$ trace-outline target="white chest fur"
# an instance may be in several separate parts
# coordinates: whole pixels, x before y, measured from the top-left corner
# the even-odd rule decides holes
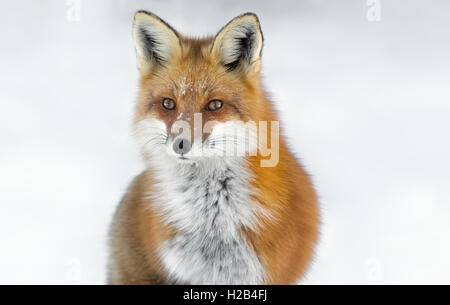
[[[156,193],[151,196],[156,207],[162,214],[166,222],[175,228],[177,232],[176,236],[161,245],[159,253],[163,266],[168,273],[171,279],[178,283],[197,284],[261,284],[264,276],[264,271],[259,259],[250,247],[241,232],[242,226],[251,229],[255,226],[255,216],[258,212],[258,206],[250,201],[249,175],[242,163],[236,160],[229,161],[219,160],[215,161],[211,160],[208,164],[194,165],[181,165],[159,164],[155,170],[158,183],[155,185]]]

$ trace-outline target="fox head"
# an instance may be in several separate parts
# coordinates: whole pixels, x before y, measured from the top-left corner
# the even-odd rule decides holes
[[[250,13],[244,14],[233,19],[214,36],[199,39],[183,36],[160,18],[149,12],[140,11],[135,14],[133,29],[133,36],[136,48],[137,64],[140,75],[140,87],[135,120],[136,134],[145,156],[149,157],[156,154],[167,156],[177,162],[191,163],[223,153],[225,147],[242,145],[242,138],[230,133],[235,123],[270,119],[271,108],[264,96],[260,80],[260,68],[263,37],[257,15]],[[244,137],[248,140],[251,136],[247,133]]]

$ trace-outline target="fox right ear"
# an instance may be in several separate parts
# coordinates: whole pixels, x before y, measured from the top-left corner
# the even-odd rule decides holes
[[[138,68],[142,74],[148,73],[154,66],[165,66],[168,64],[181,53],[181,46],[178,33],[168,24],[154,14],[144,11],[139,11],[134,15],[133,36],[136,48],[137,62]]]

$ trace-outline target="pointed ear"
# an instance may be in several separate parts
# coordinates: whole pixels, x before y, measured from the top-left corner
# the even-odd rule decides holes
[[[139,69],[143,74],[147,73],[156,66],[165,66],[181,54],[181,45],[178,33],[168,24],[154,14],[144,11],[139,11],[135,14],[133,28],[133,36],[135,44],[137,57],[137,64]]]
[[[233,19],[224,27],[219,31],[214,40],[212,51],[213,56],[217,58],[221,64],[225,66],[230,71],[239,69],[245,73],[258,72],[260,68],[260,61],[263,42],[263,37],[258,17],[252,13],[247,13]]]

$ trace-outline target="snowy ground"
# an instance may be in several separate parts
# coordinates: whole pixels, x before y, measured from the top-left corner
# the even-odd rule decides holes
[[[254,11],[260,16],[265,37],[263,67],[266,83],[277,105],[292,146],[312,174],[320,196],[323,216],[322,235],[315,262],[303,283],[450,283],[450,160],[450,75],[449,2],[444,0],[381,0],[381,22],[368,22],[366,0],[316,1],[143,1],[81,0],[80,21],[74,21],[65,1],[10,1],[0,3],[0,106],[0,283],[105,283],[106,232],[113,211],[128,183],[143,167],[130,135],[133,104],[136,96],[137,74],[130,29],[134,10],[145,9],[155,12],[182,32],[200,35],[215,32],[231,18],[243,12]]]

